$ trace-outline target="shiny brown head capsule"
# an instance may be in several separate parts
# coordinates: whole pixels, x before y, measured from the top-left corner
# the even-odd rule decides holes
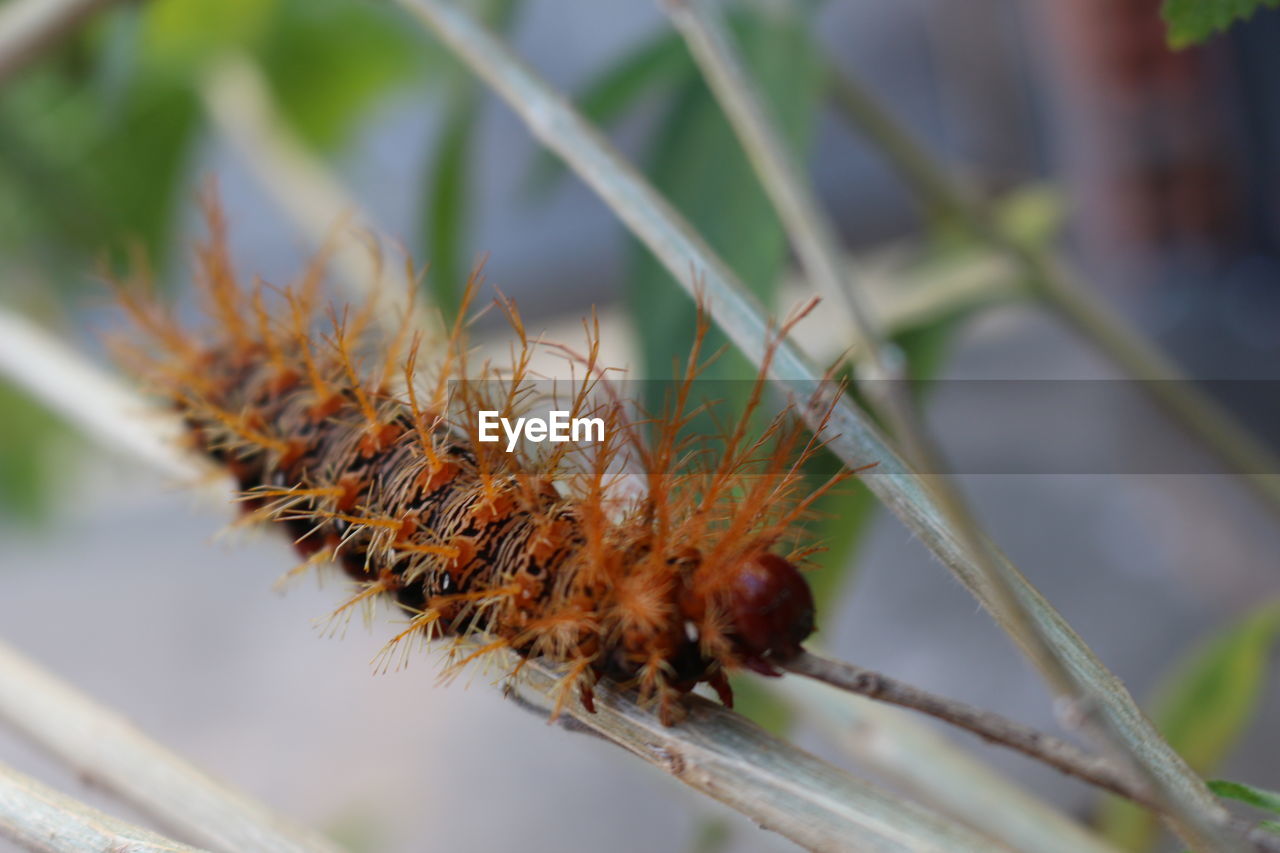
[[[804,577],[792,563],[774,554],[762,552],[748,561],[737,575],[729,589],[728,604],[735,649],[742,657],[745,666],[767,675],[778,675],[776,670],[766,660],[770,657],[786,657],[800,652],[800,644],[815,630],[815,611],[812,593]]]

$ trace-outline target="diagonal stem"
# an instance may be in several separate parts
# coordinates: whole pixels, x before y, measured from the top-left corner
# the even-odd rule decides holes
[[[841,849],[841,839],[858,838],[869,849],[889,851],[947,850],[956,853],[982,853],[1003,848],[966,826],[858,779],[767,733],[731,711],[695,698],[690,718],[675,727],[664,725],[653,710],[638,706],[631,695],[600,683],[595,692],[596,713],[587,712],[577,701],[564,702],[564,677],[552,666],[540,660],[522,660],[509,650],[499,650],[489,659],[494,671],[520,674],[508,686],[540,709],[558,708],[585,727],[664,770],[691,787],[724,802],[752,819],[811,849]],[[0,715],[73,767],[218,850],[301,850],[303,839],[282,832],[278,822],[260,806],[208,779],[119,718],[0,644]],[[59,346],[49,340],[47,346],[31,351],[0,348],[0,375],[14,375],[15,362],[31,361],[44,386],[63,386],[67,413],[99,440],[132,430],[136,439],[123,443],[137,458],[169,474],[175,467],[154,449],[165,447],[176,461],[186,457],[169,442],[169,425],[177,416],[150,410],[141,398],[88,419],[73,412],[76,403],[94,409],[102,376],[88,369],[66,370],[66,365],[82,360],[64,349],[59,358],[44,358]],[[0,308],[0,324],[8,317]],[[328,849],[319,842],[312,849]]]
[[[12,0],[0,7],[0,86],[41,56],[49,49],[61,41],[92,15],[117,0]]]
[[[1157,812],[1164,809],[1142,782],[1104,758],[1088,754],[1068,742],[990,711],[938,695],[863,667],[803,651],[792,658],[775,662],[781,669],[825,683],[850,693],[917,711],[973,733],[987,741],[1014,750],[1049,766]],[[1258,850],[1270,853],[1280,853],[1280,835],[1262,830],[1243,820],[1231,819],[1230,824],[1235,832],[1251,841]]]
[[[1195,846],[1230,852],[1248,849],[1226,828],[1227,814],[1198,777],[1158,734],[1120,683],[1049,604],[1006,559],[993,549],[996,574],[976,562],[922,478],[911,470],[848,399],[839,399],[831,413],[829,446],[852,468],[876,462],[876,471],[863,479],[882,502],[905,522],[983,604],[1029,656],[1058,693],[1076,697],[1096,713],[1111,740],[1123,745],[1173,819],[1178,832]],[[508,48],[458,7],[440,0],[399,0],[510,104],[538,139],[559,155],[613,208],[622,221],[691,293],[698,278],[710,313],[743,353],[760,363],[770,328],[757,301],[684,220],[611,145],[556,92],[515,57]],[[775,351],[772,375],[798,381],[812,391],[821,391],[821,377],[793,343],[785,340]],[[998,592],[1004,583],[1013,589],[1014,601],[1004,601]],[[816,418],[826,409],[819,404],[808,413]],[[1054,651],[1051,660],[1039,653],[1045,647]]]
[[[80,853],[87,850],[124,851],[131,853],[202,853],[199,849],[163,837],[146,829],[123,822],[86,805],[5,766],[0,765],[0,838],[7,839],[25,849],[47,853]]]
[[[901,380],[902,356],[885,336],[880,323],[865,306],[860,283],[853,281],[831,219],[826,215],[795,158],[789,152],[757,89],[735,50],[723,19],[703,0],[668,0],[667,8],[732,125],[784,226],[807,274],[822,294],[835,297],[848,311],[883,380],[868,396],[885,416],[915,470],[941,475],[946,470],[940,452],[923,427],[914,403]],[[1054,683],[1070,684],[1059,658],[1032,629],[995,561],[969,507],[947,476],[932,476],[929,482],[938,506],[970,557],[995,582],[991,587],[1012,619],[1020,620],[1016,630],[1042,645],[1033,653],[1054,669]]]
[[[1137,380],[1145,393],[1243,478],[1272,511],[1280,514],[1280,457],[1205,393],[1201,392],[1160,349],[1139,334],[1074,276],[1050,249],[1028,247],[1014,242],[995,224],[985,204],[960,181],[948,173],[888,111],[852,77],[828,64],[827,83],[829,93],[840,112],[878,147],[913,191],[946,220],[964,228],[1018,265],[1031,290],[1078,333],[1101,350],[1125,373]]]

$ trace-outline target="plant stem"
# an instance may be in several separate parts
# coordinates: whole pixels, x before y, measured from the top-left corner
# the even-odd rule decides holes
[[[808,652],[802,652],[793,658],[777,661],[779,668],[823,682],[855,694],[918,711],[974,733],[988,741],[1019,752],[1054,768],[1151,809],[1159,809],[1143,784],[1105,758],[1089,755],[1071,743],[989,711],[937,695],[868,669]]]
[[[562,713],[692,786],[736,808],[751,819],[813,849],[837,849],[841,839],[862,838],[868,849],[891,851],[938,850],[979,852],[993,850],[991,841],[964,826],[853,777],[772,736],[730,711],[698,701],[691,718],[674,727],[663,726],[654,711],[637,706],[630,696],[603,684],[596,686],[594,715],[563,693],[564,681],[550,666],[538,660],[522,660],[509,650],[498,650],[486,659],[500,672],[520,672],[512,687],[540,709],[562,706]],[[189,835],[221,850],[298,850],[264,808],[213,782],[112,714],[0,644],[0,716],[78,770]],[[152,409],[136,397],[130,405],[112,408],[95,418],[73,416],[95,438],[108,437],[167,474],[172,467],[144,449],[167,442],[178,418]],[[22,370],[42,375],[45,387],[65,386],[66,406],[93,408],[100,396],[92,386],[102,377],[90,370],[65,368],[82,360],[67,350],[50,359],[51,346],[29,351],[0,347],[0,375],[15,373],[14,361],[30,361]],[[133,440],[119,443],[114,437],[129,430],[137,434]]]
[[[663,726],[652,712],[636,705],[632,696],[609,689],[596,696],[597,714],[586,713],[571,701],[563,708],[581,724],[690,786],[748,815],[763,827],[779,832],[807,849],[825,851],[847,850],[856,838],[858,850],[905,851],[931,850],[991,852],[1008,849],[962,825],[940,819],[935,813],[897,795],[878,789],[767,733],[742,716],[694,695],[690,697],[688,717],[674,727]],[[516,689],[532,689],[541,705],[561,687],[558,676],[539,662],[526,662]]]
[[[242,794],[221,784],[151,740],[125,720],[44,671],[12,649],[0,644],[0,718],[86,777],[115,792],[175,831],[211,848],[236,853],[249,849],[263,853],[338,853],[337,846],[319,834],[295,825]]]
[[[1071,276],[1061,263],[1048,254],[1014,249],[1015,254],[1021,255],[1031,287],[1083,336],[1089,339],[1138,383],[1142,390],[1215,453],[1230,468],[1239,473],[1272,510],[1280,515],[1280,457],[1215,401],[1187,379],[1165,354],[1130,327],[1126,322]]]
[[[861,478],[886,506],[903,520],[982,603],[1034,662],[1057,693],[1074,698],[1077,717],[1082,709],[1096,711],[1110,739],[1125,747],[1128,756],[1141,769],[1181,835],[1195,846],[1222,851],[1245,850],[1239,838],[1227,831],[1228,814],[1199,778],[1159,735],[1124,688],[1041,595],[993,547],[994,574],[975,559],[931,489],[887,445],[865,416],[843,397],[830,410],[828,445],[852,469],[876,462],[876,470]],[[760,306],[726,265],[628,162],[550,86],[536,76],[507,47],[455,5],[439,0],[399,0],[509,103],[538,139],[563,158],[690,292],[698,291],[719,326],[747,357],[761,364],[771,330]],[[828,410],[820,375],[791,341],[782,341],[774,352],[771,375],[796,382],[814,393],[815,404],[803,411],[816,424]],[[1007,586],[1015,593],[1009,602],[999,592]]]
[[[1246,481],[1271,510],[1280,514],[1280,456],[1260,441],[1221,406],[1194,386],[1170,359],[1075,279],[1050,249],[1019,245],[1002,232],[981,200],[950,174],[853,77],[828,65],[828,90],[838,109],[878,147],[912,189],[925,203],[1014,261],[1023,272],[1028,288],[1083,337],[1090,341],[1139,384],[1143,391]]]
[[[416,286],[400,263],[383,263],[387,253],[378,240],[376,226],[329,170],[288,129],[276,108],[260,71],[244,57],[224,58],[203,80],[200,91],[206,111],[217,128],[234,146],[271,195],[310,241],[332,249],[339,279],[354,301],[376,300],[376,319],[384,330],[393,335],[409,307],[410,288]],[[428,331],[433,326],[418,302],[415,307],[417,327]]]
[[[12,0],[0,7],[0,86],[71,33],[92,14],[109,5],[116,0]]]
[[[908,711],[805,678],[790,677],[766,681],[769,690],[833,741],[863,770],[868,771],[921,802],[961,821],[1014,849],[1051,853],[1120,853],[1097,832],[1031,792],[1026,785],[997,772],[952,737]]]
[[[883,414],[916,470],[941,475],[945,470],[941,454],[921,424],[914,402],[901,381],[902,357],[864,305],[860,287],[848,273],[834,225],[822,209],[808,181],[787,148],[731,42],[726,25],[702,0],[668,0],[667,8],[727,116],[775,208],[802,263],[818,290],[829,297],[833,295],[852,317],[862,343],[867,348],[883,382],[870,384],[869,395]],[[1058,671],[1054,673],[1055,683],[1070,683],[1061,662],[1042,636],[1031,629],[1029,613],[1018,607],[1013,592],[993,558],[973,514],[947,476],[933,476],[929,482],[935,494],[935,500],[969,556],[994,581],[992,588],[1020,632],[1041,645],[1033,653]]]
[[[856,79],[838,69],[828,60],[826,68],[826,84],[828,95],[845,116],[874,143],[907,184],[934,214],[963,224],[972,220],[981,203],[970,191],[957,180],[903,127],[888,112]]]
[[[668,15],[681,34],[724,113],[773,206],[811,283],[834,308],[845,315],[883,379],[902,379],[902,355],[883,335],[879,322],[871,315],[860,290],[849,281],[848,266],[833,224],[822,211],[796,158],[792,155],[732,43],[723,20],[697,0],[666,0]]]
[[[857,695],[918,711],[973,733],[989,742],[1006,747],[1156,812],[1163,812],[1163,806],[1153,798],[1145,785],[1104,758],[1090,755],[1068,742],[990,711],[938,695],[853,664],[802,651],[792,658],[775,662],[780,669],[819,681]],[[1257,849],[1269,853],[1280,851],[1280,835],[1263,830],[1246,821],[1230,819],[1233,831],[1252,842]]]
[[[138,430],[133,422],[146,407],[131,390],[97,366],[71,352],[57,339],[24,317],[0,309],[0,372],[50,409],[113,449],[122,450],[140,458],[167,475],[189,481],[198,480],[204,469],[180,451],[179,444],[183,431],[176,419],[157,415],[151,430]]]
[[[126,823],[92,808],[7,767],[0,764],[0,838],[5,838],[28,850],[46,853],[81,853],[93,850],[135,853],[199,853],[198,849],[160,836],[148,830]]]

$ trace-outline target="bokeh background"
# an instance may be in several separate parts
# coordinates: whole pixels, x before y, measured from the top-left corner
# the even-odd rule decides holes
[[[856,258],[891,302],[899,282],[933,294],[961,290],[895,327],[914,374],[947,392],[925,397],[930,422],[992,535],[1160,721],[1202,772],[1280,789],[1280,678],[1269,648],[1280,625],[1280,533],[1270,510],[1230,474],[1033,473],[1046,448],[1081,422],[1107,436],[1107,419],[1056,410],[1048,393],[975,412],[954,384],[964,379],[1109,380],[1122,374],[1043,306],[1017,294],[1017,277],[971,229],[917,194],[841,107],[840,80],[856,82],[919,140],[924,150],[1035,250],[1062,253],[1087,285],[1199,380],[1255,380],[1228,403],[1274,447],[1280,362],[1280,12],[1264,12],[1195,48],[1171,50],[1157,0],[870,0],[861,4],[757,1],[730,4],[737,41]],[[335,176],[367,224],[431,265],[425,290],[447,314],[471,265],[484,253],[488,279],[514,298],[531,326],[569,335],[592,305],[601,312],[609,361],[658,378],[689,345],[689,300],[589,191],[535,146],[520,122],[394,5],[356,0],[157,0],[109,4],[0,81],[0,306],[33,318],[97,360],[120,320],[100,273],[151,266],[159,286],[185,305],[191,240],[202,232],[194,194],[213,177],[226,205],[238,269],[285,282],[316,247],[225,122],[210,115],[212,81],[231,56],[259,76],[286,132]],[[338,582],[271,591],[293,558],[271,535],[214,536],[231,518],[227,508],[97,447],[0,379],[0,636],[197,763],[356,850],[777,850],[788,845],[597,740],[562,731],[502,700],[483,675],[438,687],[431,659],[376,678],[369,665],[388,627],[353,624],[340,641],[321,637],[314,624],[339,598]],[[802,299],[783,235],[718,109],[658,4],[539,0],[477,0],[471,5],[606,129],[778,314]],[[1052,729],[1050,697],[1004,636],[918,543],[856,488],[828,503],[821,643],[834,654]],[[955,736],[1031,790],[1111,833],[1127,850],[1153,849],[1161,840],[1072,780]],[[113,812],[146,821],[1,730],[0,758]],[[825,757],[867,772],[803,719],[747,687],[747,709]],[[827,362],[848,345],[838,324],[816,320],[805,340]],[[1150,417],[1131,441],[1177,439],[1177,428]],[[743,362],[726,359],[724,377],[751,375]],[[985,475],[997,462],[1032,473]]]

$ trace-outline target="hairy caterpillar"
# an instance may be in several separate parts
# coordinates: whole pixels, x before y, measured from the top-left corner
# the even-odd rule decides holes
[[[453,666],[500,647],[557,664],[564,672],[558,707],[573,693],[592,711],[594,684],[603,677],[657,704],[665,724],[679,719],[680,697],[705,682],[729,705],[733,703],[726,673],[742,667],[773,676],[772,658],[793,654],[814,629],[813,595],[796,565],[812,549],[796,542],[795,525],[825,488],[805,489],[801,467],[822,445],[802,431],[788,408],[754,436],[746,425],[762,400],[763,370],[740,422],[723,436],[711,463],[681,435],[701,357],[696,343],[665,420],[655,421],[652,439],[609,388],[597,358],[598,330],[586,354],[569,356],[586,373],[572,384],[568,405],[575,414],[591,413],[606,423],[603,441],[559,443],[550,453],[511,452],[478,439],[477,411],[518,412],[531,392],[530,341],[512,304],[499,300],[519,338],[508,366],[472,365],[461,315],[429,366],[407,314],[389,343],[379,344],[370,328],[372,305],[343,313],[321,304],[322,257],[292,287],[242,286],[231,269],[222,214],[209,203],[210,238],[198,250],[197,278],[212,324],[201,334],[187,333],[159,306],[126,291],[121,296],[147,342],[131,351],[136,365],[183,416],[193,446],[236,479],[246,513],[284,527],[307,565],[335,561],[358,589],[336,612],[379,598],[390,599],[409,615],[408,626],[388,643],[389,652],[407,639],[449,636],[479,641],[481,647]],[[643,493],[620,497],[613,486],[623,459],[642,468]]]

